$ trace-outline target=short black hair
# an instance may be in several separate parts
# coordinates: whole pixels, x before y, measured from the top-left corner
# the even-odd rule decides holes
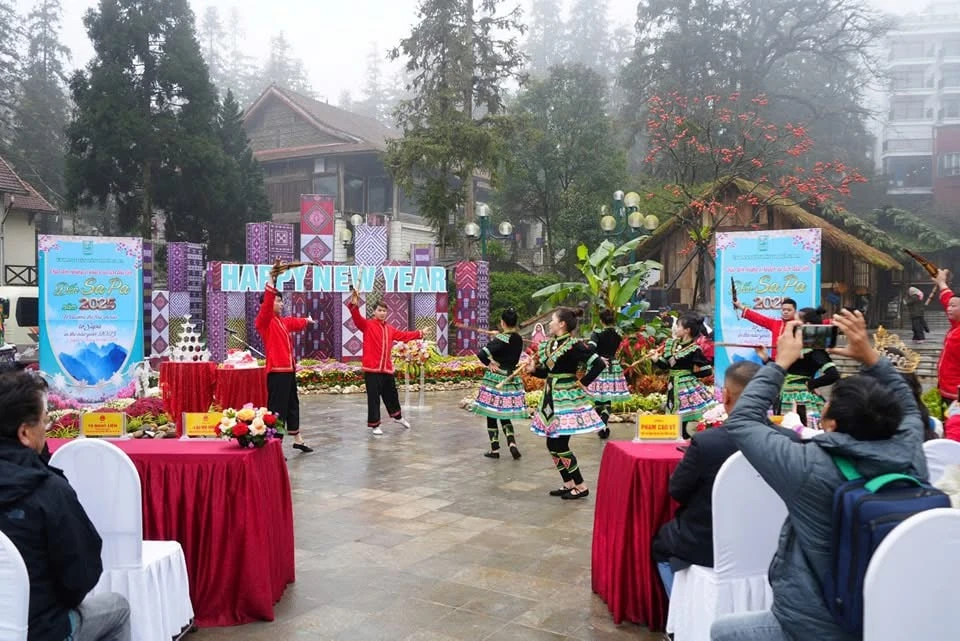
[[[512,328],[516,327],[519,319],[518,314],[512,306],[502,311],[501,316],[501,320],[505,326]]]
[[[601,322],[605,325],[612,325],[615,320],[615,314],[613,310],[608,309],[604,309],[599,312],[599,318]]]
[[[276,298],[282,300],[283,296],[282,291],[278,291],[274,294]],[[264,301],[265,294],[261,292],[259,299],[259,303],[262,305]]]
[[[374,305],[374,309],[381,308],[385,309],[389,309],[385,301],[381,299],[377,301]]]
[[[836,431],[848,434],[858,440],[865,441],[887,440],[896,433],[902,418],[902,409],[896,397],[874,378],[862,374],[840,379],[832,389],[830,400],[822,417],[835,420],[837,426]]]
[[[734,385],[743,390],[761,368],[760,365],[752,361],[743,360],[732,364],[726,369],[724,379],[727,386]]]
[[[0,439],[16,439],[18,430],[22,424],[34,424],[40,420],[44,411],[44,394],[48,388],[46,381],[34,372],[10,368],[5,364],[0,370],[0,407],[4,408],[0,416]]]
[[[787,297],[781,299],[781,306],[786,305],[792,305],[796,310],[797,306],[797,302],[794,299]]]
[[[809,307],[799,309],[798,312],[804,322],[808,324],[823,324],[823,317],[827,310],[822,307],[815,308]]]

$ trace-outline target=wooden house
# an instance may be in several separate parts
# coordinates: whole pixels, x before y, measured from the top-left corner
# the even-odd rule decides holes
[[[44,218],[52,219],[58,215],[58,210],[39,194],[34,187],[19,177],[4,159],[0,157],[0,223],[0,285],[37,286],[37,247],[36,236]]]
[[[843,306],[857,307],[866,310],[868,322],[874,325],[885,320],[888,302],[900,295],[900,287],[894,287],[892,274],[903,269],[902,265],[891,256],[865,243],[791,201],[770,196],[768,189],[745,180],[738,180],[727,187],[728,193],[718,195],[722,202],[738,203],[736,214],[728,215],[717,229],[725,232],[818,228],[822,229],[821,302],[831,313]],[[660,287],[666,303],[675,308],[686,309],[695,307],[694,292],[700,257],[691,254],[691,237],[677,217],[673,217],[657,228],[638,250],[638,257],[656,260],[663,264]],[[713,254],[707,254],[703,259],[702,295],[698,296],[702,310],[713,310],[715,288]],[[748,192],[757,195],[763,205],[753,206],[737,197]],[[705,219],[702,224],[709,225],[712,221]]]

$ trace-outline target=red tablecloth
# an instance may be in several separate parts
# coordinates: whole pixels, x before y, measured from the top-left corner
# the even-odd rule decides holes
[[[666,622],[668,602],[651,556],[651,542],[659,527],[671,518],[677,506],[668,493],[669,477],[683,456],[677,449],[677,443],[656,443],[608,442],[604,448],[597,486],[592,548],[592,588],[607,604],[617,625],[624,620],[646,625],[652,630],[663,630]]]
[[[161,363],[159,381],[165,411],[176,424],[179,436],[182,429],[182,412],[207,412],[213,401],[216,378],[216,364],[211,362],[178,362],[166,361]]]
[[[238,409],[251,402],[255,407],[265,407],[267,402],[266,371],[264,367],[243,369],[231,369],[217,368],[216,373],[216,385],[214,395],[216,403],[223,409],[231,408]]]
[[[193,441],[139,439],[113,442],[130,456],[139,473],[142,487],[143,531],[145,540],[178,540],[185,553],[196,624],[201,627],[235,625],[274,618],[274,605],[281,597],[286,585],[295,580],[294,529],[290,482],[280,442],[272,441],[261,449],[240,449],[234,441]],[[49,439],[51,451],[68,441]]]

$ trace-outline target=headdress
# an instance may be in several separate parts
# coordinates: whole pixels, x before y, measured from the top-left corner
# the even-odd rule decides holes
[[[906,346],[898,335],[890,333],[881,325],[874,335],[874,349],[883,357],[889,360],[900,373],[914,373],[918,368],[921,361],[921,355]]]

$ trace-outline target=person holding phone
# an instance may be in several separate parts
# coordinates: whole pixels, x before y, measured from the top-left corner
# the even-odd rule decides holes
[[[797,329],[803,336],[803,348],[800,358],[788,369],[780,396],[780,414],[794,409],[805,410],[804,424],[811,429],[819,429],[821,416],[826,401],[816,390],[833,384],[841,377],[826,349],[835,347],[837,327],[823,324],[824,308],[807,308],[799,309],[798,317],[804,324]]]

